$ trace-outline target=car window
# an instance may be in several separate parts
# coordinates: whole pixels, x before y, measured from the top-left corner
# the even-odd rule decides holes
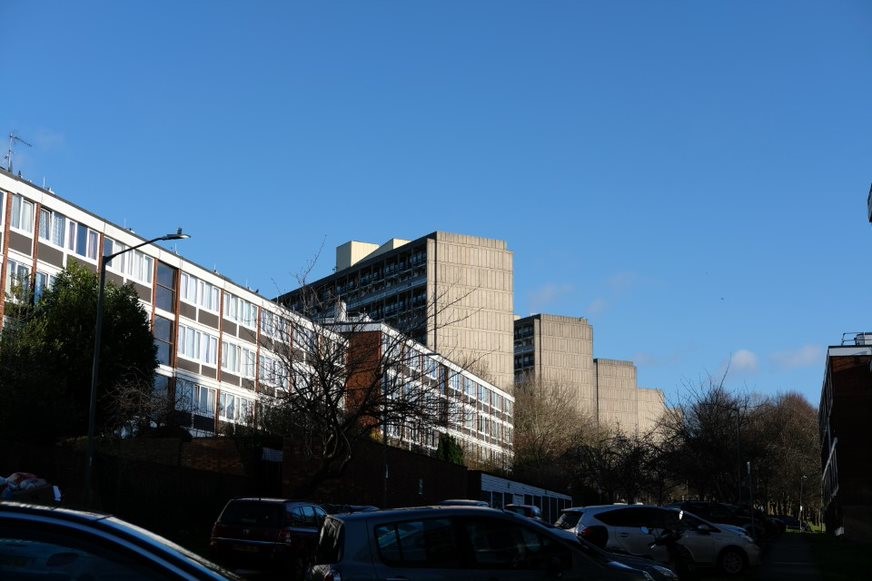
[[[279,505],[271,503],[266,503],[254,501],[233,501],[227,505],[219,520],[223,524],[273,527],[281,525],[281,510]]]
[[[129,581],[153,579],[175,579],[177,575],[170,570],[163,569],[164,565],[149,560],[143,555],[101,538],[95,538],[79,531],[74,535],[67,530],[49,526],[35,526],[17,522],[15,526],[0,525],[0,579],[115,579]]]
[[[320,527],[324,520],[327,514],[325,510],[320,506],[316,505],[312,508],[314,508],[316,514],[316,518],[317,524]]]
[[[302,527],[306,526],[306,518],[302,506],[295,505],[290,508],[290,525],[294,527]]]
[[[307,505],[301,507],[303,512],[303,524],[309,527],[313,527],[317,526],[316,517],[315,511],[313,506]]]
[[[375,536],[380,559],[387,565],[402,566],[440,568],[452,568],[461,566],[461,556],[454,528],[450,519],[442,518],[407,521],[380,525],[375,528]]]
[[[583,513],[580,511],[567,511],[562,513],[554,525],[560,528],[567,529],[571,528],[577,525]]]
[[[631,527],[652,526],[650,516],[648,512],[641,509],[633,508],[624,508],[605,511],[595,515],[598,520],[610,526]]]
[[[327,519],[322,527],[318,544],[316,549],[315,560],[315,564],[332,564],[340,562],[342,555],[341,547],[344,540],[344,527],[342,522],[335,519]]]
[[[464,520],[463,528],[472,549],[473,562],[478,568],[499,569],[546,570],[556,556],[564,568],[571,566],[571,555],[570,550],[548,536],[517,523],[507,522],[503,520],[482,518]]]

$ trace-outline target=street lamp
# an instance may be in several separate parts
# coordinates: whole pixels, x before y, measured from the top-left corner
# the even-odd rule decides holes
[[[96,319],[90,390],[87,445],[87,455],[85,475],[85,486],[86,504],[89,508],[92,503],[92,477],[95,452],[96,397],[99,372],[101,341],[103,318],[103,307],[105,290],[106,266],[111,260],[120,255],[153,243],[163,241],[187,239],[191,236],[182,232],[182,228],[178,228],[177,232],[154,238],[111,254],[101,256],[99,267],[100,273],[100,278],[98,290]]]
[[[802,475],[800,481],[800,486],[799,509],[799,514],[798,518],[801,524],[802,523],[803,503],[803,486],[804,482],[808,475]]]

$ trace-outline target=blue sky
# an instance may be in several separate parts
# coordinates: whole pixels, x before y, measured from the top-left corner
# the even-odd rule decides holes
[[[381,243],[393,237],[412,239],[437,230],[504,239],[514,254],[516,312],[587,316],[594,328],[594,356],[635,361],[640,386],[662,388],[673,402],[685,387],[730,366],[726,384],[736,390],[769,394],[797,390],[817,406],[827,345],[839,344],[843,333],[870,329],[872,227],[865,216],[872,171],[872,3],[865,1],[462,1],[245,2],[152,0],[123,2],[5,0],[0,6],[3,64],[0,131],[14,131],[34,146],[15,148],[15,168],[32,181],[147,238],[183,227],[194,236],[177,247],[181,255],[271,296],[296,287],[296,277],[321,250],[312,275],[325,276],[333,267],[335,247],[351,239]]]

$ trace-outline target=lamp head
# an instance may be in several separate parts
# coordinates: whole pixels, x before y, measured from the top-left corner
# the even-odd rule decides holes
[[[190,238],[190,235],[183,232],[181,227],[179,227],[176,233],[172,234],[168,234],[163,237],[163,240],[181,240]]]

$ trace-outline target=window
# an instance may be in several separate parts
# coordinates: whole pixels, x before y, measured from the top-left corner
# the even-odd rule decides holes
[[[469,519],[463,524],[472,548],[474,562],[478,568],[494,569],[547,570],[551,565],[556,558],[566,570],[571,567],[572,557],[568,548],[530,528],[500,519]]]
[[[256,328],[257,316],[257,306],[248,301],[232,295],[227,295],[225,299],[225,316],[227,319],[249,328]]]
[[[204,416],[210,417],[215,415],[215,400],[216,390],[184,379],[177,379],[177,409],[188,411]]]
[[[402,522],[376,526],[375,533],[379,554],[384,563],[395,566],[439,568],[456,568],[461,566],[461,556],[460,545],[457,541],[455,530],[451,520],[446,518],[435,518]]]
[[[282,340],[288,336],[289,326],[289,322],[278,315],[274,313],[264,310],[261,316],[261,332],[267,336],[275,339]]]
[[[11,226],[15,228],[29,233],[33,233],[34,223],[34,205],[31,201],[24,199],[21,195],[13,194],[12,199],[12,207]]]
[[[211,311],[219,312],[220,298],[220,290],[215,286],[199,279],[187,273],[183,272],[181,276],[181,296],[184,301],[194,304]]]
[[[67,231],[67,248],[80,256],[95,260],[97,259],[99,234],[97,232],[82,224],[80,224],[69,220]]]
[[[53,286],[57,277],[54,275],[43,272],[37,272],[35,277],[34,286],[34,298],[37,302],[41,298],[45,291]]]
[[[137,250],[133,250],[119,255],[107,263],[108,267],[138,281],[147,284],[151,284],[153,277],[153,258]],[[104,237],[104,246],[103,251],[105,256],[122,252],[129,247],[110,238]],[[75,223],[71,222],[71,233]],[[69,246],[72,250],[74,246]]]
[[[241,371],[243,377],[252,379],[255,378],[256,366],[256,355],[255,351],[243,347],[242,349],[241,366],[242,364]]]
[[[289,385],[288,376],[282,362],[270,356],[261,354],[260,357],[260,380],[265,383],[273,386],[288,389]]]
[[[11,259],[7,261],[7,272],[6,291],[14,295],[17,293],[26,293],[30,287],[30,267],[18,261]]]
[[[217,337],[190,327],[183,325],[179,325],[179,355],[213,366],[217,364],[217,351],[218,341]]]
[[[219,418],[225,421],[245,423],[251,416],[253,409],[253,401],[228,393],[222,393],[220,398],[219,407]]]
[[[41,240],[48,241],[58,246],[63,247],[65,239],[66,225],[66,217],[58,213],[45,208],[40,209],[39,237]]]
[[[222,369],[232,373],[239,374],[241,367],[241,347],[225,341],[222,341]]]
[[[169,319],[156,315],[154,321],[153,333],[157,350],[157,358],[160,364],[167,365],[172,365],[171,358],[173,343],[173,322]]]
[[[176,275],[177,269],[162,262],[158,262],[157,271],[156,306],[159,308],[169,312],[175,312],[176,282]]]

